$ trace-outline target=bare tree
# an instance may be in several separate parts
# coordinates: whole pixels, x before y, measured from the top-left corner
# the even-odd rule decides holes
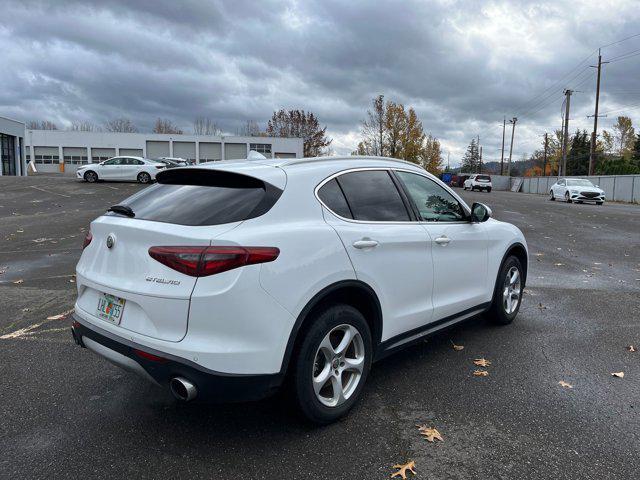
[[[86,121],[83,121],[79,122],[73,122],[68,130],[75,131],[92,132],[101,130],[98,126],[90,122]]]
[[[48,120],[38,121],[31,120],[26,123],[26,128],[30,130],[58,130],[57,125],[53,122]]]
[[[239,136],[252,136],[250,137],[264,136],[265,133],[261,131],[259,124],[253,120],[247,120],[245,124],[236,131]]]
[[[138,131],[137,127],[132,123],[130,119],[124,118],[118,118],[106,122],[104,127],[107,132],[116,132],[133,133],[137,133]]]
[[[185,133],[170,121],[171,120],[158,118],[156,121],[153,129],[153,133],[166,134],[181,134]]]
[[[379,95],[371,101],[373,109],[367,111],[367,119],[362,122],[362,132],[363,140],[358,148],[359,154],[363,154],[381,156],[385,156],[385,134],[386,116],[384,100],[384,95]]]
[[[208,117],[204,117],[200,116],[195,119],[193,123],[193,130],[195,135],[221,135],[222,131],[212,119]]]
[[[266,134],[270,136],[301,138],[303,139],[303,149],[304,157],[312,157],[326,154],[332,140],[326,136],[326,126],[322,129],[317,118],[312,112],[306,112],[303,110],[292,110],[286,111],[282,109],[273,113],[272,117],[267,124]]]

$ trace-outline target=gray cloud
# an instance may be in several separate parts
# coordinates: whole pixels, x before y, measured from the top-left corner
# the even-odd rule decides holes
[[[316,112],[329,129],[337,153],[346,153],[356,145],[359,126],[372,97],[382,92],[388,98],[415,107],[427,130],[441,139],[455,162],[473,136],[480,134],[486,159],[499,158],[502,116],[519,116],[514,157],[538,147],[542,133],[559,127],[563,87],[578,89],[573,99],[572,128],[590,128],[594,88],[593,65],[595,48],[634,34],[640,15],[635,1],[502,1],[480,2],[472,0],[406,1],[230,1],[23,1],[4,0],[3,17],[16,19],[0,25],[0,113],[25,120],[49,118],[63,125],[85,119],[99,124],[112,117],[126,116],[147,130],[158,116],[169,117],[188,131],[195,116],[209,115],[231,134],[249,118],[263,123],[278,108],[302,108]],[[601,111],[609,111],[640,103],[640,55],[605,66]],[[604,49],[605,59],[640,48],[640,36]],[[617,112],[601,122],[608,129]],[[637,120],[640,108],[627,113]],[[564,78],[583,59],[584,63]]]

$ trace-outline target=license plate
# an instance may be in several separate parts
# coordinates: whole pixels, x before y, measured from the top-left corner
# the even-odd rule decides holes
[[[117,325],[121,323],[125,303],[125,299],[120,298],[103,292],[98,299],[97,312],[97,316],[102,319]]]

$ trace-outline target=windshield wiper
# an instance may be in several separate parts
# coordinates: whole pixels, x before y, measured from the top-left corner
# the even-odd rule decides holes
[[[109,208],[108,211],[110,211],[130,217],[135,217],[135,213],[133,211],[129,206],[123,205],[114,205]]]

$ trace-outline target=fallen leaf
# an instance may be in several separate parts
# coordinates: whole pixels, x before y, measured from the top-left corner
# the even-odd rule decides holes
[[[23,308],[22,311],[23,312],[25,313],[30,311],[30,308]]]
[[[559,385],[565,388],[572,389],[573,389],[573,386],[570,384],[564,381],[558,381]]]
[[[17,284],[21,284],[25,282],[24,281],[23,279],[18,279],[20,280],[16,280],[11,283]]]
[[[564,266],[564,264],[562,263],[556,263],[553,265],[558,266]]]
[[[545,309],[546,309],[548,308],[541,303],[539,303],[538,307],[541,311]]]
[[[436,428],[431,428],[424,425],[417,425],[420,434],[424,436],[427,441],[432,442],[437,439],[442,442],[443,440],[442,436]]]
[[[620,371],[622,372],[615,372],[611,374],[613,376],[619,378],[624,378],[624,372]]]
[[[68,310],[59,314],[47,317],[47,320],[58,320],[66,318],[66,317],[74,311],[74,309],[69,309],[71,310]]]
[[[491,363],[491,362],[483,358],[478,358],[480,359],[475,359],[473,362],[475,365],[483,367],[487,367],[492,364]]]
[[[627,348],[628,351],[633,353],[634,352],[638,351],[637,350],[633,345],[629,345]]]
[[[75,280],[73,279],[69,279],[69,283],[75,283]]]
[[[475,370],[473,373],[474,376],[480,376],[484,377],[489,375],[489,372],[484,370]]]
[[[393,466],[394,469],[398,469],[398,471],[392,474],[390,478],[398,477],[398,476],[405,480],[407,479],[407,472],[411,472],[414,476],[416,473],[414,469],[415,467],[415,461],[409,461],[408,463],[401,465],[402,464],[397,464]]]
[[[460,351],[464,349],[464,346],[460,345],[456,345],[455,343],[451,342],[452,344],[452,348],[456,351]]]

